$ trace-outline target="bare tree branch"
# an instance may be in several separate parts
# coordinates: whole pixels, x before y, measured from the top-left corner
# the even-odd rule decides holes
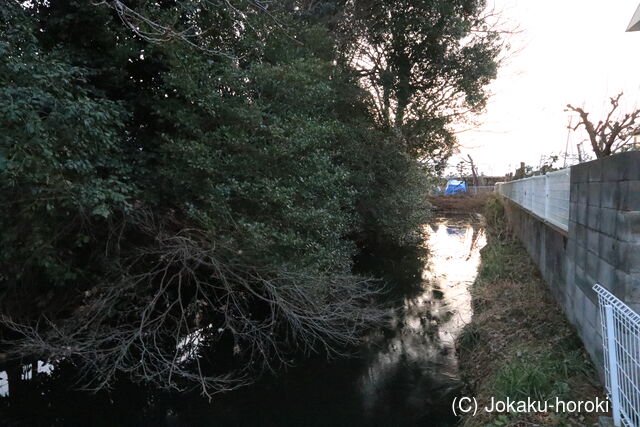
[[[287,353],[323,350],[330,354],[340,354],[345,347],[359,343],[366,329],[385,323],[389,312],[373,306],[373,300],[383,290],[378,282],[362,277],[346,275],[320,275],[308,272],[278,270],[248,265],[232,250],[202,230],[183,229],[173,233],[167,224],[161,224],[152,214],[146,214],[138,224],[141,230],[156,242],[131,258],[121,280],[97,286],[85,293],[83,303],[64,319],[56,322],[43,318],[34,324],[2,316],[0,323],[23,337],[12,341],[9,356],[17,359],[27,356],[49,360],[70,360],[79,368],[78,387],[94,391],[107,388],[121,375],[165,389],[183,390],[197,387],[206,397],[248,384],[263,370],[271,370],[290,363]],[[114,237],[122,230],[114,230]]]
[[[624,151],[630,148],[630,139],[640,128],[636,123],[640,115],[640,109],[636,109],[631,112],[615,118],[615,114],[619,107],[619,101],[623,94],[622,92],[610,98],[611,107],[608,112],[605,119],[600,121],[595,125],[589,118],[589,113],[582,108],[568,104],[567,109],[578,114],[580,119],[577,125],[571,128],[575,131],[580,127],[584,126],[590,141],[592,149],[597,158],[605,157],[617,152]]]

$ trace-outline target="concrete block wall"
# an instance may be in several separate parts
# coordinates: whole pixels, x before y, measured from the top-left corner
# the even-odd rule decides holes
[[[531,257],[537,264],[544,279],[550,286],[551,292],[558,301],[563,304],[566,275],[566,261],[567,235],[521,207],[508,199],[504,199],[505,213],[512,231],[516,234]]]
[[[603,365],[602,343],[597,298],[592,288],[595,283],[599,283],[638,312],[640,312],[640,152],[628,152],[571,167],[569,230],[566,234],[513,203],[507,202],[507,216],[512,229],[523,242],[529,253],[540,269],[553,294],[563,308],[568,319],[573,324],[597,367],[601,370]]]

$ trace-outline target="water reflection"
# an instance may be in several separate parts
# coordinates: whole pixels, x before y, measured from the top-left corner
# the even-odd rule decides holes
[[[450,421],[449,405],[442,405],[453,397],[461,385],[458,377],[454,343],[463,326],[470,320],[472,314],[469,287],[475,278],[479,257],[479,250],[486,242],[483,230],[474,218],[450,218],[437,219],[425,229],[428,236],[429,258],[423,271],[420,292],[404,299],[402,308],[395,317],[392,335],[386,337],[379,349],[372,353],[365,372],[360,379],[360,385],[366,417],[370,422],[377,419],[390,419],[394,412],[409,426],[427,415],[439,412],[441,422]]]
[[[17,425],[221,426],[415,426],[451,426],[457,423],[450,410],[450,403],[460,387],[454,341],[471,314],[469,287],[475,278],[480,249],[485,243],[484,232],[478,217],[448,217],[434,219],[425,229],[428,239],[424,247],[386,247],[374,250],[358,261],[364,271],[371,271],[386,278],[394,290],[390,297],[396,307],[391,328],[373,331],[357,357],[328,361],[321,355],[300,360],[297,367],[277,376],[265,376],[254,385],[215,398],[212,402],[207,402],[193,394],[164,394],[127,383],[118,384],[112,392],[94,395],[73,391],[61,385],[73,370],[72,366],[59,365],[48,375],[36,375],[37,381],[20,380],[34,385],[18,402],[0,398],[0,420],[15,419]],[[0,372],[0,393],[6,386],[6,372]]]

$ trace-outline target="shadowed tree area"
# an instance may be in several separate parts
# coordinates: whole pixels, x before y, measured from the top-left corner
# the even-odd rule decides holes
[[[353,261],[365,245],[401,244],[416,239],[428,209],[425,193],[430,176],[450,154],[456,140],[451,125],[484,108],[487,84],[495,77],[500,39],[483,22],[484,2],[467,0],[410,2],[248,1],[88,1],[60,0],[21,2],[10,0],[0,4],[0,299],[4,359],[64,361],[74,364],[78,386],[93,390],[105,389],[121,378],[161,389],[196,389],[208,396],[252,382],[262,372],[286,365],[289,353],[338,352],[360,341],[363,330],[383,323],[387,312],[376,303],[382,284],[374,278],[353,274]]]

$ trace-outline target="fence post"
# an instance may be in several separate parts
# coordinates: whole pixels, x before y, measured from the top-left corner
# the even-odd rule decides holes
[[[612,305],[608,304],[604,306],[605,316],[605,321],[607,336],[607,349],[609,366],[610,386],[612,405],[612,410],[614,425],[617,427],[621,426],[620,403],[617,360],[616,343],[616,338]]]
[[[548,221],[549,219],[549,202],[550,204],[549,195],[549,178],[545,173],[544,178],[544,186],[545,190],[544,194],[545,198],[544,213],[544,219]]]

